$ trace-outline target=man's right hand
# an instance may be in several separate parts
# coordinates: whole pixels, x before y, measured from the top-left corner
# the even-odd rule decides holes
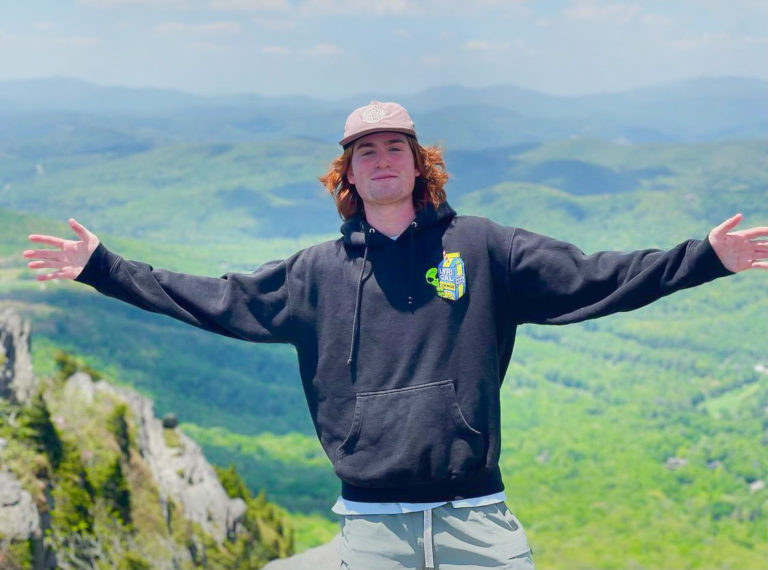
[[[54,272],[36,275],[36,280],[41,281],[53,279],[74,279],[80,274],[93,252],[98,246],[100,242],[99,238],[77,222],[73,217],[68,220],[70,226],[80,239],[80,241],[69,240],[53,236],[33,234],[28,236],[30,241],[52,246],[60,249],[45,249],[25,250],[22,255],[26,258],[35,258],[38,260],[28,262],[28,267],[33,269],[48,268],[58,269]]]

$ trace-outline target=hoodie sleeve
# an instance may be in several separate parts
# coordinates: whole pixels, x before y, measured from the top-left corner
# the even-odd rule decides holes
[[[707,239],[686,241],[667,251],[653,249],[630,252],[602,252],[586,255],[573,245],[520,229],[515,229],[510,245],[509,268],[511,299],[519,323],[563,324],[572,323],[639,308],[673,292],[705,283],[719,277],[731,274],[722,264]]]
[[[191,275],[154,268],[148,264],[123,259],[100,244],[94,252],[81,273],[75,280],[90,285],[103,294],[126,302],[148,311],[166,315],[208,331],[235,338],[257,342],[292,342],[287,261],[277,261],[264,264],[252,274],[228,273],[218,278]]]

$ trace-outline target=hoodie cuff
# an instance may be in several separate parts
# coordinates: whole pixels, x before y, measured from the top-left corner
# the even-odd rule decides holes
[[[707,236],[702,241],[693,241],[691,247],[693,255],[691,259],[691,267],[700,278],[702,283],[710,281],[717,278],[735,274],[723,265],[710,243]]]
[[[73,280],[98,288],[99,284],[106,282],[109,278],[111,270],[120,260],[120,256],[111,252],[100,242],[96,249],[91,255],[83,269],[79,275]]]

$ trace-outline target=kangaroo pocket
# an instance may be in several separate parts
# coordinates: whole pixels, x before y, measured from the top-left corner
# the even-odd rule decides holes
[[[412,486],[432,482],[460,479],[481,468],[485,462],[485,448],[483,435],[467,423],[460,409],[452,379],[404,388],[374,392],[357,393],[352,425],[346,439],[337,449],[335,470],[339,477],[354,485],[368,487]]]

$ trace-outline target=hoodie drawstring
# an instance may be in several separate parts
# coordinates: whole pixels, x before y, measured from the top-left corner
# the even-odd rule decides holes
[[[409,267],[408,288],[408,296],[407,300],[409,308],[413,309],[413,284],[414,262],[414,253],[415,235],[418,222],[414,221],[409,225],[411,226],[410,237]]]
[[[347,365],[352,365],[356,357],[356,349],[359,342],[359,324],[363,278],[365,271],[369,249],[368,243],[366,241],[361,269],[360,270],[356,292],[355,305],[350,343],[350,350]],[[415,235],[418,225],[416,221],[410,223],[409,252],[408,294],[407,301],[409,307],[412,310],[414,302],[413,293],[413,284],[415,243]],[[372,227],[368,232],[375,233]]]
[[[366,265],[369,248],[367,243],[366,243],[357,286],[353,324],[350,343],[350,352],[347,364],[351,365],[355,356],[355,351],[357,344],[359,333],[359,319],[362,289],[362,283]]]

